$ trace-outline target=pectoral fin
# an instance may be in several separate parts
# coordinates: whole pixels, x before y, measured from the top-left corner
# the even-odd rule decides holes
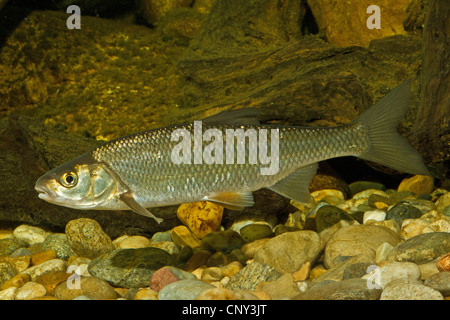
[[[270,187],[269,189],[278,193],[286,197],[299,202],[306,203],[311,202],[311,196],[309,192],[309,185],[317,170],[318,165],[315,163],[298,169],[286,177]]]
[[[241,210],[246,207],[250,207],[254,205],[253,196],[251,192],[228,192],[224,193],[219,193],[210,195],[204,198],[203,200],[215,202],[224,207],[233,210]]]
[[[158,224],[162,222],[164,220],[162,219],[157,217],[137,202],[131,193],[130,191],[124,193],[119,196],[121,201],[125,203],[130,209],[139,214],[145,216],[152,218],[156,220]]]

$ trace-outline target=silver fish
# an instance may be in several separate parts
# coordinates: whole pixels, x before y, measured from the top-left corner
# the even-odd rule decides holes
[[[348,124],[335,127],[303,127],[260,125],[249,119],[254,115],[246,109],[223,113],[186,125],[178,125],[137,133],[108,142],[48,172],[37,180],[35,187],[40,198],[51,203],[77,209],[120,210],[131,210],[154,219],[159,223],[163,220],[154,216],[147,208],[200,201],[213,201],[233,210],[254,205],[252,192],[262,188],[268,188],[288,198],[301,202],[310,202],[308,186],[317,170],[318,162],[335,157],[354,156],[373,161],[400,171],[415,174],[429,174],[419,153],[411,147],[396,129],[409,104],[410,96],[410,80],[399,86],[377,103]],[[245,135],[227,136],[231,132],[236,134],[240,129]]]

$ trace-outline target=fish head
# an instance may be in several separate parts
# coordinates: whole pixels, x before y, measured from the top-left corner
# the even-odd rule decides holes
[[[96,208],[106,201],[115,197],[118,189],[118,183],[109,169],[102,163],[91,160],[86,154],[80,157],[66,163],[49,171],[38,179],[35,185],[35,190],[39,192],[39,198],[54,204],[77,209],[85,209]]]

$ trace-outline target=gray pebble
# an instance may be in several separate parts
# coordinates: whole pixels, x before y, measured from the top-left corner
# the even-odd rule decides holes
[[[186,279],[173,282],[167,285],[159,291],[158,300],[194,300],[202,291],[216,287],[206,282],[200,280],[190,279]]]

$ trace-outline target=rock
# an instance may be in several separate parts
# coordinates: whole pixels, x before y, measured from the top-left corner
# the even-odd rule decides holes
[[[371,211],[366,211],[364,214],[363,218],[363,222],[365,225],[368,221],[372,220],[379,221],[384,221],[386,216],[386,213],[382,210],[373,210]]]
[[[77,297],[82,296],[86,296],[92,299],[115,299],[119,296],[117,292],[105,281],[97,277],[93,276],[83,277],[79,278],[79,283],[76,282],[68,286],[69,281],[65,281],[59,284],[54,290],[54,296],[59,299],[66,300],[71,300]]]
[[[17,271],[13,264],[12,264],[8,262],[0,262],[0,287],[4,285],[3,284],[12,278],[17,274]]]
[[[28,256],[30,256],[32,255],[32,252],[27,248],[19,248],[17,249],[8,256],[11,257]]]
[[[239,290],[255,290],[258,284],[262,282],[273,281],[277,279],[282,275],[274,268],[269,265],[255,261],[248,264],[234,275],[230,280],[226,286],[226,288],[236,291]]]
[[[187,226],[192,233],[198,238],[201,239],[207,234],[218,229],[221,224],[223,212],[223,207],[217,204],[207,201],[198,202],[185,204],[181,204],[177,211],[177,216],[183,224]]]
[[[180,269],[174,268],[176,267],[166,266],[155,271],[150,279],[150,288],[155,291],[158,292],[167,285],[173,282],[181,280],[190,279],[196,279],[195,275]]]
[[[302,293],[299,294],[292,299],[297,300],[378,300],[381,294],[381,289],[375,289],[377,288],[369,289],[367,286],[367,281],[360,279],[347,279],[341,281],[331,282],[321,285],[316,285]]]
[[[384,185],[383,184],[371,181],[357,181],[350,184],[349,185],[349,190],[350,192],[352,197],[358,193],[365,190],[372,189],[380,190],[384,190],[386,189]]]
[[[391,243],[385,242],[384,242],[376,249],[376,253],[375,260],[376,264],[380,264],[387,259],[388,256],[393,249],[395,247],[390,244]]]
[[[450,296],[450,272],[446,271],[448,272],[443,271],[445,272],[440,272],[433,275],[428,278],[424,281],[424,285],[425,285],[435,290],[440,292],[444,297]]]
[[[57,258],[57,255],[55,251],[50,249],[48,250],[43,251],[33,254],[31,257],[32,266],[33,265],[37,265],[43,262]]]
[[[55,233],[47,236],[42,244],[42,250],[51,250],[55,251],[58,259],[67,260],[71,256],[75,254],[70,245],[67,238],[66,234],[60,233]]]
[[[270,225],[266,223],[260,223],[256,222],[258,223],[252,223],[245,226],[240,229],[239,233],[244,242],[250,242],[264,238],[267,238],[272,236],[273,234],[272,229]]]
[[[255,253],[254,260],[258,262],[270,265],[278,270],[282,273],[292,273],[299,269],[305,262],[309,261],[312,263],[316,260],[322,251],[323,247],[321,243],[319,235],[315,232],[311,231],[297,231],[293,232],[287,232],[273,238],[266,242],[263,247],[259,248]]]
[[[22,286],[31,280],[31,277],[27,274],[18,274],[16,275],[7,281],[5,281],[1,287],[1,290],[5,290],[11,287],[16,287],[18,288]]]
[[[318,283],[326,281],[341,281],[344,277],[344,273],[346,269],[355,264],[366,263],[372,265],[374,264],[373,258],[365,254],[361,254],[350,257],[339,264],[327,270],[325,269],[321,270],[317,270],[315,275],[310,277],[314,283]]]
[[[115,249],[110,238],[102,229],[100,225],[97,221],[87,218],[79,218],[68,222],[65,229],[68,241],[72,249],[77,255],[86,257],[93,259],[103,254],[111,251]]]
[[[436,265],[436,263],[435,261],[431,261],[431,262],[420,264],[418,266],[420,270],[421,274],[421,280],[425,280],[431,276],[437,273],[439,273],[439,271]]]
[[[443,232],[450,233],[450,218],[445,216],[442,216],[442,218],[435,221],[427,225],[422,229],[422,233],[441,232]]]
[[[177,244],[181,246],[188,246],[192,248],[196,248],[201,246],[201,240],[194,236],[190,230],[185,226],[178,226],[173,228],[170,232],[170,236],[173,241]]]
[[[53,259],[44,262],[38,265],[31,267],[27,269],[22,272],[23,273],[29,274],[31,276],[31,280],[34,281],[43,274],[48,272],[55,271],[66,271],[67,266],[67,262],[63,260],[59,259]]]
[[[14,300],[15,296],[15,292],[19,289],[16,287],[10,287],[10,288],[0,291],[0,300]]]
[[[143,288],[137,292],[134,298],[134,300],[158,300],[158,292],[149,288]]]
[[[41,284],[31,281],[26,283],[23,286],[17,290],[15,294],[15,300],[30,300],[35,298],[42,297],[47,293],[45,287]]]
[[[172,241],[157,241],[159,242],[154,242],[149,245],[151,247],[162,249],[170,254],[175,256],[180,253],[180,246],[174,242]]]
[[[450,233],[438,232],[433,233],[428,233],[419,235],[408,239],[396,245],[387,258],[388,261],[398,261],[402,262],[407,261],[419,264],[429,262],[450,251]]]
[[[417,281],[401,279],[397,279],[399,280],[392,281],[384,288],[380,298],[380,300],[443,300],[443,296],[440,292],[428,287]]]
[[[436,263],[436,267],[437,267],[439,271],[450,271],[450,252],[446,254],[445,254],[439,258],[437,262]]]
[[[412,280],[410,281],[420,280],[421,273],[419,268],[416,264],[409,262],[392,262],[382,266],[381,268],[376,268],[370,273],[369,273],[361,278],[366,279],[374,279],[376,284],[380,286],[383,290],[391,282],[399,279],[406,280]]]
[[[209,282],[218,281],[220,281],[221,280],[223,276],[220,268],[218,267],[208,267],[203,270],[201,274],[201,280]]]
[[[202,291],[194,300],[257,300],[257,297],[250,293],[241,291],[239,292],[224,288],[213,288]]]
[[[345,199],[343,192],[339,190],[329,189],[325,189],[321,190],[318,190],[311,193],[311,195],[314,199],[316,203],[317,203],[323,199],[325,199],[325,201],[327,197],[334,197],[342,200],[346,200]]]
[[[259,283],[256,290],[267,292],[273,300],[290,299],[294,297],[300,293],[300,291],[291,274],[284,274],[279,278],[273,281]]]
[[[311,264],[309,261],[302,265],[302,267],[298,270],[296,271],[292,274],[294,281],[298,282],[299,281],[303,281],[307,279],[308,279],[309,276],[311,271]]]
[[[389,8],[388,13],[381,13],[382,27],[377,29],[369,29],[366,25],[366,19],[373,22],[370,15],[377,11],[370,11],[367,13],[370,3],[358,1],[351,1],[344,3],[337,1],[332,3],[322,0],[309,0],[308,4],[317,22],[320,31],[324,32],[326,37],[329,42],[337,46],[368,46],[372,40],[379,39],[395,35],[405,34],[403,23],[406,17],[406,10],[409,4],[409,0],[396,2],[395,5],[386,0],[377,2],[378,10],[385,8]]]
[[[423,233],[423,229],[431,223],[429,220],[425,219],[405,219],[402,224],[401,230],[400,231],[400,235],[402,239],[408,239],[414,237]]]
[[[242,239],[238,233],[232,230],[227,230],[223,231],[215,231],[208,234],[202,239],[202,246],[216,250],[228,252],[232,251],[233,249],[241,247],[242,243]]]
[[[242,253],[248,258],[251,259],[253,258],[256,251],[258,249],[263,246],[264,246],[265,243],[271,239],[267,238],[263,238],[265,239],[261,239],[253,241],[249,243],[244,244],[241,248]]]
[[[190,271],[194,270],[203,265],[206,265],[207,261],[211,256],[210,252],[206,250],[201,250],[194,253],[185,264],[185,269],[189,271]]]
[[[396,233],[391,230],[384,227],[368,225],[358,225],[354,226],[350,226],[339,229],[328,242],[325,248],[324,255],[324,263],[327,268],[331,268],[339,264],[338,257],[352,256],[360,254],[366,254],[374,259],[375,259],[377,249],[382,243],[387,242],[393,246],[397,245],[401,239]]]
[[[150,246],[151,242],[148,238],[141,236],[130,236],[115,244],[116,249],[136,248],[141,248]]]
[[[386,219],[391,219],[397,222],[400,227],[405,219],[415,219],[421,217],[423,213],[418,209],[412,205],[404,201],[400,201],[402,202],[399,202],[390,209],[387,213]]]
[[[12,266],[14,266],[17,272],[21,272],[27,268],[29,267],[31,259],[30,256],[20,256],[12,257],[4,256],[0,256],[0,262],[6,262],[11,263]]]
[[[445,208],[450,206],[450,192],[447,192],[445,193],[439,197],[435,204],[438,212],[442,214],[443,214]]]
[[[409,191],[413,192],[417,195],[424,194],[429,194],[433,191],[434,185],[434,181],[433,177],[429,176],[420,175],[416,175],[409,178],[404,179],[400,184],[398,188],[398,191]]]
[[[184,280],[180,280],[169,284],[163,288],[159,293],[159,300],[193,300],[202,292],[208,289],[214,288],[214,286],[204,281],[192,279],[186,279]]]
[[[170,231],[158,232],[154,233],[151,238],[151,241],[152,243],[162,241],[172,241],[171,234],[170,236],[171,231],[169,230]]]
[[[15,251],[23,246],[24,245],[16,240],[17,239],[11,238],[6,238],[4,239],[0,239],[0,256],[3,255],[8,255]]]
[[[45,288],[47,292],[47,293],[52,295],[54,294],[54,290],[60,283],[66,281],[70,276],[71,278],[71,274],[65,271],[51,271],[43,274],[36,278],[35,282],[42,284]]]
[[[111,252],[103,254],[89,263],[88,269],[89,273],[100,278],[105,280],[113,285],[128,288],[148,286],[150,279],[154,272],[164,266],[172,265],[172,257],[166,251],[151,247],[146,248],[128,249],[117,249]]]
[[[360,278],[366,275],[367,273],[368,268],[374,264],[370,262],[356,262],[358,263],[354,263],[350,264],[344,268],[342,275],[342,279]]]
[[[25,243],[28,246],[30,246],[37,243],[42,243],[45,239],[47,235],[46,231],[40,228],[27,225],[21,225],[14,229],[13,234],[14,237],[17,241]]]
[[[433,210],[436,210],[436,206],[432,201],[424,199],[406,199],[403,201],[413,206],[421,211],[422,215],[426,214]]]
[[[243,266],[239,261],[233,261],[228,264],[222,267],[221,268],[221,272],[224,277],[228,277],[231,278],[244,267]]]
[[[332,206],[322,206],[317,210],[316,215],[316,229],[321,239],[324,246],[337,230],[343,227],[351,225],[359,225],[358,221],[353,217],[344,211],[336,207]]]

